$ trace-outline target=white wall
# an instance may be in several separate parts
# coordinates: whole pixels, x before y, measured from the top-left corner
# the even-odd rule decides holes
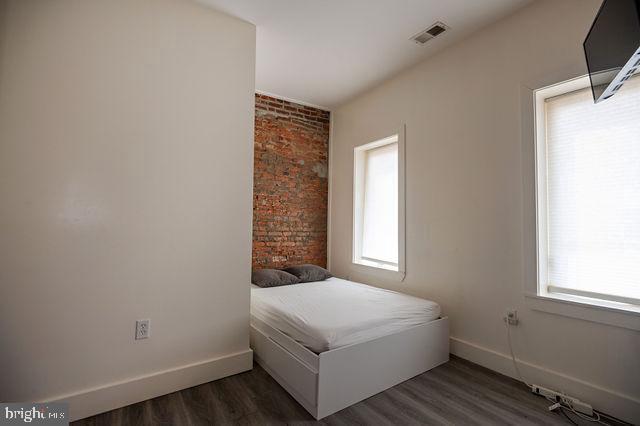
[[[197,4],[178,0],[72,0],[38,1],[13,0],[2,3],[0,63],[0,361],[0,401],[71,400],[74,418],[251,368],[248,334],[251,242],[255,27]],[[148,340],[134,341],[135,319],[151,318],[152,337]]]
[[[531,119],[522,116],[527,90],[574,77],[586,73],[581,44],[599,6],[599,0],[540,0],[388,81],[334,111],[331,156],[331,270],[335,274],[432,299],[440,303],[451,320],[452,352],[513,376],[502,317],[506,308],[518,308],[522,325],[513,330],[515,354],[528,364],[522,369],[526,379],[575,394],[600,409],[630,420],[640,421],[640,334],[635,331],[532,310],[524,296],[524,284],[535,272],[531,247],[534,223],[530,220],[533,192],[524,185],[533,182],[532,146],[524,146],[520,128]],[[407,187],[407,277],[402,284],[379,273],[367,273],[351,264],[353,147],[394,133],[403,121],[406,125]]]

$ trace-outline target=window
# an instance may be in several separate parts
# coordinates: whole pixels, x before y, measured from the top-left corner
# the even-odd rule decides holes
[[[403,206],[404,186],[402,182],[403,171],[400,166],[402,162],[400,138],[398,134],[358,147],[354,148],[354,225],[353,262],[362,265],[403,272],[402,262],[404,237],[400,231],[404,229]]]
[[[586,78],[579,79],[536,91],[537,212],[538,294],[544,296],[574,297],[585,303],[605,302],[619,308],[637,310],[640,303],[640,76],[629,80],[613,98],[595,105]]]

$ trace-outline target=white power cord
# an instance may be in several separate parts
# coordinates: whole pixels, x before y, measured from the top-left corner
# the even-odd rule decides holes
[[[514,353],[512,346],[512,343],[510,333],[510,325],[506,319],[505,320],[505,324],[507,331],[507,336],[508,344],[513,365],[517,375],[521,382],[525,383],[527,387],[531,388],[531,386],[523,377],[519,369]]]
[[[575,415],[584,420],[591,422],[595,422],[599,423],[603,425],[609,426],[609,424],[602,421],[599,413],[595,411],[593,411],[594,417],[588,416],[577,411],[570,406],[567,407],[563,406],[563,408],[566,408],[573,412]]]
[[[558,402],[552,399],[547,397],[546,399],[554,403],[548,410],[553,411],[556,409],[565,409],[570,411],[579,418],[587,421],[601,424],[607,426],[611,426],[610,424],[602,421],[599,413],[594,410],[594,417],[589,416],[584,414],[577,411],[569,404]]]

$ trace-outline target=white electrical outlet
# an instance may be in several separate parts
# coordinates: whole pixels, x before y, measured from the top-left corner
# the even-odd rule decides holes
[[[150,320],[148,319],[143,319],[141,320],[137,320],[136,323],[136,329],[135,338],[136,340],[145,339],[149,337],[150,337]]]
[[[506,311],[506,315],[504,318],[505,322],[510,325],[518,325],[519,321],[518,317],[517,310],[513,309],[509,309]]]

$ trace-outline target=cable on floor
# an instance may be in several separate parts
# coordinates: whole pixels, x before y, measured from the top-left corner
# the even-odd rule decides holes
[[[561,407],[559,411],[566,419],[574,425],[579,426],[579,424],[569,417],[566,413]]]
[[[550,410],[555,411],[557,409],[574,424],[579,425],[574,420],[569,417],[565,410],[569,411],[579,418],[586,421],[599,423],[606,426],[611,426],[610,424],[602,421],[599,413],[595,411],[594,412],[595,417],[591,417],[581,413],[577,411],[572,407],[568,404],[561,402],[557,401],[553,398],[545,397],[548,401],[558,406],[557,408],[552,410],[550,406]]]
[[[591,422],[599,423],[606,426],[610,426],[609,424],[602,421],[599,413],[594,410],[594,418],[578,412],[572,407],[547,397],[550,402],[559,403],[559,408],[563,415],[569,419],[573,424],[577,425],[577,423],[570,418],[565,412],[564,410],[569,410],[580,419]],[[525,380],[521,373],[513,350],[510,332],[510,326],[505,317],[505,323],[507,334],[507,340],[512,361],[516,374],[520,381],[523,382],[530,390],[532,385]]]

